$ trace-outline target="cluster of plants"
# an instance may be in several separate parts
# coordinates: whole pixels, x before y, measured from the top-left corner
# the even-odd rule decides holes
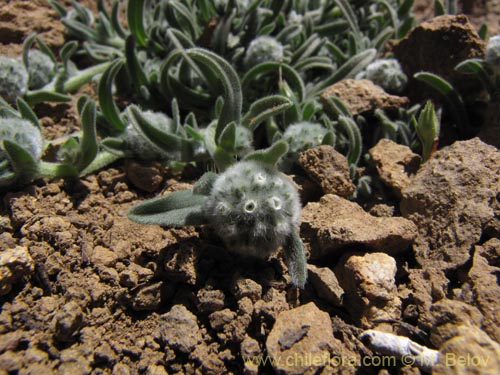
[[[272,248],[285,244],[293,281],[301,287],[305,281],[305,255],[296,229],[300,208],[296,192],[282,173],[301,173],[296,160],[299,152],[323,144],[329,144],[346,155],[359,190],[370,195],[370,183],[359,172],[367,149],[381,138],[390,138],[422,152],[425,161],[435,148],[439,132],[439,120],[431,104],[387,113],[378,109],[372,117],[354,116],[338,98],[332,96],[326,104],[320,104],[319,97],[325,88],[346,78],[367,78],[394,94],[404,94],[407,80],[398,62],[385,53],[386,42],[403,38],[416,23],[411,13],[414,0],[127,0],[124,17],[118,0],[113,1],[109,9],[102,0],[97,0],[97,15],[75,0],[70,10],[56,1],[50,1],[66,28],[68,40],[56,57],[41,39],[34,34],[25,41],[23,55],[16,59],[0,56],[0,189],[12,188],[42,177],[76,177],[85,175],[121,158],[131,158],[165,163],[191,163],[220,174],[207,172],[191,190],[171,194],[132,208],[130,217],[138,222],[173,225],[210,223],[227,245],[246,253],[254,251],[250,243],[263,243],[261,256],[266,256]],[[82,129],[61,142],[55,160],[44,160],[44,150],[51,142],[44,139],[39,122],[32,108],[42,101],[68,101],[79,88],[93,79],[97,85],[96,97],[81,96],[78,101]],[[477,74],[492,91],[496,87],[485,61],[468,61],[459,68],[466,72]],[[454,12],[454,1],[436,1],[436,12]],[[424,73],[419,76],[443,91],[443,81]],[[448,87],[447,95],[455,105],[461,99]]]

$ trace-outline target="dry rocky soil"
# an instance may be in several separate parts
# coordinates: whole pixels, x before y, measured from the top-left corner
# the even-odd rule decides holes
[[[345,198],[353,192],[345,158],[327,145],[304,152],[299,159],[309,178],[297,178],[303,200],[301,235],[307,247],[309,280],[304,290],[293,288],[280,252],[267,261],[245,260],[228,252],[208,228],[173,229],[139,225],[127,220],[126,211],[133,204],[156,195],[189,187],[202,172],[191,168],[176,174],[157,165],[121,162],[80,180],[38,180],[30,186],[4,194],[0,200],[0,374],[262,374],[421,374],[426,370],[374,352],[359,336],[366,328],[391,332],[440,351],[439,361],[429,370],[434,374],[500,374],[500,153],[490,136],[447,144],[425,164],[407,148],[384,139],[370,151],[386,194],[375,202],[362,206]],[[394,51],[410,72],[416,63],[446,75],[456,60],[484,54],[484,44],[473,35],[473,27],[464,16],[447,17],[425,23]],[[0,7],[0,53],[18,55],[24,37],[34,30],[55,50],[64,42],[63,28],[45,1],[3,1]],[[353,111],[365,112],[376,108],[402,105],[409,99],[389,97],[367,82],[346,81],[331,89],[343,97]],[[46,137],[53,138],[78,129],[74,105],[38,105]],[[475,25],[489,21],[491,30],[498,30],[498,1],[463,4]],[[462,49],[449,40],[441,47],[441,33],[457,29]],[[453,56],[442,48],[455,48],[466,56]],[[424,1],[418,11],[424,20],[428,15]],[[415,51],[423,42],[430,43],[420,52]],[[443,58],[436,64],[435,51]]]

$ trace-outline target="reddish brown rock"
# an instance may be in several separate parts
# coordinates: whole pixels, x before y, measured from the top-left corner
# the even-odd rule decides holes
[[[480,327],[483,319],[480,311],[475,307],[460,301],[446,299],[442,299],[431,305],[430,309],[434,321],[430,337],[432,344],[436,347],[440,347],[444,342],[458,334],[458,327],[465,325]]]
[[[370,155],[375,164],[376,168],[381,180],[395,192],[398,197],[401,197],[401,191],[411,183],[411,178],[417,171],[420,165],[421,160],[420,156],[412,152],[410,148],[406,146],[398,144],[388,139],[381,139],[374,147],[369,150]]]
[[[408,277],[409,279],[409,289],[406,308],[404,312],[405,317],[416,320],[420,328],[426,331],[430,331],[435,323],[435,319],[430,309],[434,302],[441,300],[446,298],[445,292],[448,288],[449,281],[446,277],[441,269],[429,267],[428,269],[410,269]]]
[[[158,330],[158,336],[166,343],[173,348],[187,354],[191,352],[202,340],[201,333],[198,325],[196,316],[193,314],[182,305],[174,305],[169,312],[161,316],[161,324]]]
[[[0,296],[8,293],[12,290],[12,285],[22,280],[23,278],[31,276],[34,272],[35,268],[34,262],[27,248],[23,246],[16,246],[13,248],[4,249],[0,250]]]
[[[372,112],[376,109],[388,110],[399,108],[408,104],[408,98],[391,95],[387,93],[381,88],[369,80],[365,80],[345,79],[330,86],[324,90],[320,97],[321,101],[326,112],[334,117],[338,116],[330,108],[328,104],[328,98],[333,95],[339,97],[353,115],[362,114],[368,112]]]
[[[440,348],[440,355],[438,363],[432,368],[432,375],[468,375],[472,374],[479,375],[489,375],[498,374],[500,370],[500,344],[491,339],[486,333],[479,328],[465,325],[457,327],[457,335],[444,343]]]
[[[75,301],[70,301],[70,302],[62,306],[61,310],[57,312],[54,318],[54,335],[57,340],[61,342],[72,342],[76,340],[80,330],[84,323],[84,316],[80,306]]]
[[[344,305],[349,311],[351,316],[360,323],[364,329],[373,328],[381,322],[385,322],[396,321],[400,319],[401,311],[401,301],[397,294],[397,289],[395,281],[395,277],[397,269],[395,259],[388,255],[383,253],[369,253],[362,255],[347,255],[341,259],[335,270],[340,284],[345,292],[344,299]]]
[[[160,187],[163,181],[164,168],[157,162],[139,162],[135,160],[128,159],[125,164],[125,171],[128,178],[137,188],[150,193],[156,192]]]
[[[137,311],[145,311],[157,309],[161,304],[161,298],[163,283],[159,282],[154,284],[147,284],[144,286],[140,287],[133,297],[132,300],[132,308]]]
[[[309,176],[309,177],[320,185],[324,194],[335,194],[344,197],[352,195],[355,191],[355,187],[350,178],[348,162],[346,158],[331,146],[327,145],[323,145],[303,151],[299,155],[299,163]]]
[[[319,297],[335,306],[341,306],[342,304],[344,292],[334,272],[329,267],[319,267],[309,264],[307,267],[309,280]]]
[[[59,18],[56,11],[46,2],[42,0],[27,1],[9,1],[5,2],[0,9],[0,53],[12,56],[22,53],[22,44],[25,38],[33,32],[36,32],[46,44],[53,48],[62,46],[64,42],[64,26],[59,22]]]
[[[311,246],[311,259],[317,258],[327,255],[335,257],[341,254],[341,249],[353,245],[362,245],[374,250],[394,254],[405,251],[414,239],[416,231],[415,225],[409,220],[399,217],[375,217],[366,212],[358,204],[332,194],[327,194],[318,202],[310,202],[303,208],[302,213],[301,235]]]
[[[498,175],[500,168],[500,151],[476,138],[470,140],[458,142],[437,152],[420,169],[412,180],[411,184],[401,191],[403,196],[400,205],[402,215],[416,224],[417,236],[413,247],[417,261],[425,268],[434,268],[451,269],[459,267],[469,260],[471,247],[480,241],[484,229],[499,221],[494,208],[497,201],[497,194],[500,189]]]
[[[472,260],[472,266],[468,274],[468,281],[472,288],[474,301],[484,317],[482,328],[487,332],[490,337],[500,343],[500,286],[498,282],[498,276],[500,273],[500,240],[496,238],[490,240],[481,246],[476,246]]]
[[[312,302],[305,305],[280,313],[266,341],[266,348],[270,357],[274,359],[273,366],[277,374],[315,374],[319,372],[330,364],[330,357],[334,355],[338,356],[347,355],[347,348],[337,339],[333,335],[332,325],[328,313],[320,310]],[[354,368],[347,365],[337,367],[336,371],[349,374],[353,372]]]
[[[465,15],[444,15],[432,19],[419,25],[394,47],[394,54],[401,64],[402,68],[409,78],[408,93],[413,100],[423,100],[432,97],[442,100],[432,88],[412,78],[415,73],[423,71],[434,73],[449,81],[462,92],[469,94],[471,90],[476,92],[480,87],[474,77],[466,76],[453,70],[457,64],[469,58],[483,58],[485,51],[485,44],[474,29]]]

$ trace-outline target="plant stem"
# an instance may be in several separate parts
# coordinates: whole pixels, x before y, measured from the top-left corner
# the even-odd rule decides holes
[[[77,169],[73,166],[66,164],[47,162],[39,162],[38,168],[40,177],[77,177],[78,173]]]
[[[80,71],[74,76],[69,78],[63,85],[63,92],[70,92],[75,91],[79,88],[86,83],[90,82],[95,75],[102,73],[115,61],[113,60],[96,65]]]

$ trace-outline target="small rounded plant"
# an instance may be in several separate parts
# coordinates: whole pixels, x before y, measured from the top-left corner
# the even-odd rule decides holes
[[[27,103],[20,98],[16,101],[18,109],[17,111],[0,98],[0,190],[8,189],[17,186],[21,186],[41,177],[51,178],[56,177],[76,177],[88,174],[116,160],[116,156],[104,151],[99,151],[96,132],[96,113],[95,104],[83,95],[77,103],[81,121],[81,131],[69,136],[61,143],[62,138],[54,141],[46,141],[42,135],[40,122]],[[57,146],[57,161],[43,161],[44,148],[48,145]]]
[[[20,158],[35,160],[39,160],[43,151],[44,141],[40,129],[28,120],[16,117],[10,118],[0,118],[0,188],[9,186],[15,183],[23,183],[31,180],[38,172],[37,167],[33,164],[24,164],[16,159],[15,155],[21,155]]]
[[[211,191],[203,206],[203,210],[208,221],[230,250],[246,255],[262,258],[266,258],[282,244],[299,223],[301,205],[296,188],[286,176],[278,172],[272,167],[253,161],[246,161],[235,164],[218,177],[215,181]]]
[[[128,215],[130,219],[139,223],[176,226],[209,224],[223,241],[228,249],[241,255],[266,259],[282,245],[285,255],[285,259],[294,285],[303,288],[307,277],[307,266],[303,243],[298,232],[301,207],[296,187],[288,177],[277,170],[275,165],[278,160],[287,150],[286,142],[281,141],[267,149],[255,151],[247,155],[244,160],[232,165],[219,175],[209,172],[204,174],[192,189],[179,191],[138,204],[130,209]]]
[[[20,146],[34,158],[37,159],[42,155],[44,141],[40,129],[32,124],[30,121],[20,118],[14,117],[9,118],[0,118],[0,138],[1,142],[0,147],[0,163],[4,161],[7,157],[7,153],[5,152],[4,143],[6,141],[14,142]]]
[[[28,72],[23,64],[17,59],[4,56],[0,56],[0,96],[6,101],[11,104],[15,103],[17,97],[23,96],[26,92],[28,88]]]
[[[386,90],[387,92],[397,94],[403,92],[406,87],[407,81],[407,77],[403,71],[398,61],[392,58],[386,59],[378,59],[367,66],[365,73],[365,77]]]
[[[329,130],[320,124],[303,121],[290,125],[285,131],[281,139],[287,142],[289,146],[289,150],[280,161],[278,165],[280,170],[285,171],[290,171],[297,162],[298,158],[298,153],[307,149],[321,145]]]
[[[147,139],[137,128],[131,119],[124,131],[120,136],[124,141],[125,146],[131,156],[144,160],[154,160],[175,159],[175,152],[169,152],[166,150],[159,147]],[[159,130],[169,133],[173,133],[173,127],[172,120],[164,113],[147,110],[141,112],[142,116],[154,127]],[[128,112],[129,120],[131,117],[130,111]]]
[[[55,75],[55,71],[56,67],[54,63],[50,57],[44,53],[38,50],[29,50],[27,65],[26,69],[27,68],[29,79],[28,85],[30,89],[39,89],[48,84],[52,79]]]
[[[244,65],[247,70],[257,65],[265,62],[272,61],[277,62],[283,59],[284,55],[284,48],[282,44],[273,37],[265,36],[260,36],[252,41],[249,45],[246,51],[244,59]]]

